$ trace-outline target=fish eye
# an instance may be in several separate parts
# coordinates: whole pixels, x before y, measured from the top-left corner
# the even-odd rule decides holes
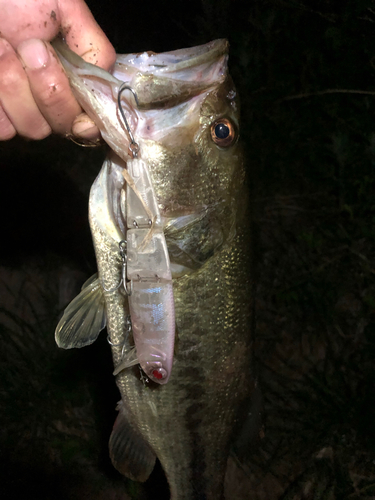
[[[220,118],[214,122],[211,126],[211,136],[214,143],[221,147],[228,147],[232,145],[235,141],[237,136],[234,124],[229,120],[225,118]]]

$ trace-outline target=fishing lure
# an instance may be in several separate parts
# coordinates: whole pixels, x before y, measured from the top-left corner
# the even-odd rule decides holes
[[[121,105],[121,93],[128,88],[133,94],[138,105],[136,93],[124,83],[118,91],[118,106],[131,140],[129,149],[133,159],[127,161],[127,169],[123,172],[126,182],[126,223],[127,227],[126,238],[126,279],[130,284],[130,290],[124,279],[124,285],[128,298],[133,335],[138,361],[147,376],[160,383],[166,383],[172,368],[175,328],[175,322],[172,277],[169,256],[158,206],[155,194],[146,162],[138,158],[139,146],[135,141]],[[124,362],[114,370],[116,374],[128,365]]]
[[[141,153],[139,145],[135,140],[121,105],[121,95],[124,90],[131,90],[138,106],[137,94],[127,84],[122,84],[118,91],[118,107],[131,140],[129,150],[130,157],[122,174],[127,184],[121,195],[124,199],[122,216],[125,221],[125,237],[117,243],[122,261],[122,280],[113,290],[107,290],[97,277],[85,283],[81,293],[67,307],[56,329],[56,340],[59,346],[65,348],[82,347],[93,342],[105,325],[105,301],[102,292],[111,293],[117,291],[122,286],[128,300],[131,328],[135,348],[130,348],[128,334],[124,340],[122,358],[115,370],[114,375],[138,363],[149,378],[160,384],[165,384],[168,380],[172,369],[175,331],[175,319],[172,277],[170,261],[159,210],[147,163],[138,157]]]

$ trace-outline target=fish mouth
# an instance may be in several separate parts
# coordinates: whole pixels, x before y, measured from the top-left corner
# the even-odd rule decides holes
[[[82,58],[70,50],[65,44],[62,39],[58,37],[52,43],[73,84],[76,77],[93,77],[107,83],[112,89],[113,95],[117,95],[118,89],[122,82],[132,87],[138,98],[139,109],[154,109],[172,107],[188,100],[223,82],[227,76],[227,65],[229,45],[227,39],[218,39],[199,46],[161,53],[147,52],[135,54],[118,55],[112,74],[98,67],[85,62]]]
[[[172,107],[206,91],[212,87],[224,81],[227,75],[227,64],[229,44],[226,39],[218,39],[203,45],[161,53],[148,52],[119,56],[116,62],[113,74],[116,78],[129,84],[138,95],[139,107],[145,109],[152,109]]]
[[[122,83],[130,87],[137,100],[136,107],[132,97],[121,94],[121,103],[131,130],[141,138],[167,143],[168,136],[175,143],[191,140],[201,103],[206,94],[224,82],[227,77],[228,41],[222,38],[199,46],[161,53],[147,52],[136,54],[118,55],[112,74],[94,65],[87,63],[70,49],[61,38],[56,38],[52,43],[66,72],[75,95],[83,108],[98,126],[104,139],[120,157],[127,161],[129,157],[128,150],[129,138],[119,116],[117,99]],[[163,129],[163,133],[156,136],[150,133],[156,120]],[[182,115],[185,119],[182,127],[180,123]],[[162,116],[159,110],[165,111]]]

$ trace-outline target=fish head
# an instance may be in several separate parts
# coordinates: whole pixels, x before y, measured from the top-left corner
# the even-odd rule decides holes
[[[215,199],[228,196],[228,180],[233,178],[233,172],[242,156],[241,149],[238,142],[239,132],[239,106],[236,91],[227,70],[228,52],[229,45],[226,40],[220,39],[201,46],[159,54],[145,53],[136,55],[118,56],[113,75],[131,87],[138,97],[133,133],[141,148],[140,154],[148,163],[163,214],[174,211],[173,206],[181,205],[183,213],[185,208],[191,209],[191,205],[210,205],[213,201],[208,194],[214,195]],[[160,181],[159,177],[169,178],[170,188]],[[216,186],[207,191],[207,182]],[[186,195],[190,195],[190,200],[181,201]],[[182,199],[180,195],[184,191]]]
[[[118,56],[113,75],[131,87],[138,97],[138,106],[133,110],[136,114],[133,132],[135,140],[140,146],[140,156],[147,162],[164,225],[174,276],[178,277],[200,267],[224,242],[233,238],[239,193],[244,183],[244,166],[242,149],[239,139],[240,132],[238,95],[227,69],[229,43],[220,39],[201,46],[158,54],[148,53]]]
[[[86,62],[71,51],[62,40],[56,40],[53,44],[69,78],[73,91],[81,105],[98,126],[104,139],[115,153],[125,162],[132,158],[130,147],[131,139],[120,112],[118,102],[118,91],[124,83],[133,90],[121,92],[121,106],[129,127],[139,148],[139,157],[147,162],[163,222],[173,269],[173,278],[200,267],[225,242],[233,237],[239,195],[244,179],[243,157],[239,137],[240,133],[238,96],[227,69],[229,43],[224,39],[219,39],[200,46],[157,54],[151,51],[137,54],[118,55],[112,74]]]

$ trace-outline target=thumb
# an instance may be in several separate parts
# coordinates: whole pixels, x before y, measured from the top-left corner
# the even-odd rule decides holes
[[[81,0],[60,0],[59,5],[59,10],[62,34],[70,48],[88,62],[99,66],[107,70],[111,68],[115,62],[116,56],[115,51],[108,39],[97,23],[85,2]]]

